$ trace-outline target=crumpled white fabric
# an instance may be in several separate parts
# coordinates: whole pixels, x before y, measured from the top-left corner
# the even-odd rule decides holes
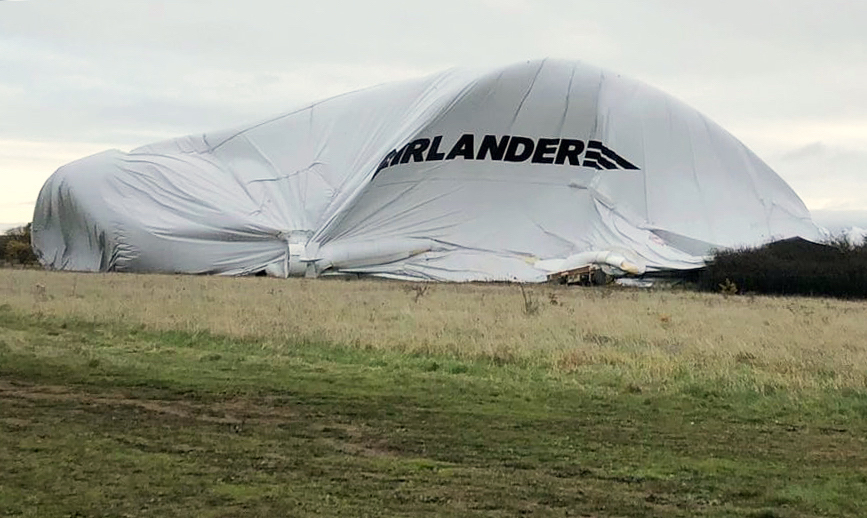
[[[62,270],[294,275],[314,276],[351,272],[407,279],[455,281],[544,281],[553,264],[573,264],[578,257],[625,257],[641,271],[696,268],[713,248],[753,245],[795,236],[815,240],[821,237],[804,204],[786,183],[738,140],[698,112],[649,86],[579,62],[541,60],[483,72],[452,70],[422,79],[379,86],[325,100],[257,124],[170,140],[125,152],[111,150],[62,166],[45,184],[36,203],[32,242],[44,266]],[[523,139],[542,151],[524,160],[478,156],[485,135],[511,143]],[[404,162],[388,159],[408,144],[426,148]],[[578,140],[584,148],[577,164],[567,155]],[[465,135],[473,135],[473,150],[455,148]],[[513,158],[526,149],[515,145]]]

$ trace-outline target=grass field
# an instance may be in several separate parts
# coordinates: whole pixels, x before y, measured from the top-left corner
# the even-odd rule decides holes
[[[488,285],[422,285],[369,281],[68,274],[0,269],[0,516],[518,516],[866,516],[867,500],[867,304],[834,300],[724,296],[707,294],[534,286]]]

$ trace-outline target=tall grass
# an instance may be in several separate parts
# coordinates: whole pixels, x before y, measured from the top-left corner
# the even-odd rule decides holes
[[[639,389],[663,391],[709,382],[720,390],[767,392],[818,388],[857,389],[867,388],[867,303],[849,301],[776,297],[730,297],[707,293],[537,286],[432,284],[422,291],[414,284],[368,280],[326,280],[64,273],[0,269],[0,306],[6,305],[14,311],[144,327],[148,329],[201,332],[256,339],[276,351],[299,338],[369,349],[388,349],[413,354],[435,354],[507,364],[530,364],[545,367],[554,377],[562,373],[586,374],[588,380],[607,380]]]

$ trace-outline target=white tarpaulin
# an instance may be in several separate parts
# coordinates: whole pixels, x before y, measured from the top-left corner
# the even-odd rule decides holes
[[[598,262],[620,272],[698,268],[713,248],[758,244],[794,236],[820,238],[805,206],[788,185],[739,141],[701,114],[652,87],[582,63],[544,60],[478,73],[453,70],[419,80],[383,85],[331,98],[257,124],[166,141],[125,152],[113,150],[76,161],[59,169],[45,184],[36,203],[32,241],[44,266],[65,270],[250,274],[263,271],[278,276],[356,272],[399,278],[458,281],[485,280],[544,281],[547,273]]]

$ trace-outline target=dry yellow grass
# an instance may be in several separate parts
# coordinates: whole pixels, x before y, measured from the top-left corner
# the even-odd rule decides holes
[[[501,362],[523,362],[547,366],[551,372],[604,372],[623,382],[657,390],[698,380],[715,380],[722,388],[754,390],[867,387],[867,302],[775,297],[735,297],[687,292],[568,288],[544,285],[524,287],[538,311],[528,311],[519,285],[424,285],[368,280],[324,280],[67,273],[0,269],[0,305],[7,304],[17,311],[103,322],[121,322],[157,330],[207,331],[217,334],[264,339],[268,347],[281,348],[299,338],[336,342],[364,348],[453,355],[462,358],[487,358]]]

